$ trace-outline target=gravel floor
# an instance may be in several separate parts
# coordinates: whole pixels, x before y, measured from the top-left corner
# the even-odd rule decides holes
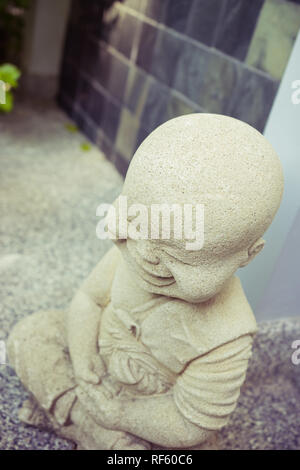
[[[53,308],[63,308],[67,306],[76,289],[110,245],[109,241],[99,241],[95,234],[97,219],[95,212],[99,202],[112,202],[120,191],[122,180],[114,168],[95,147],[85,153],[79,146],[86,140],[80,133],[70,133],[65,126],[69,119],[53,105],[36,104],[18,106],[11,115],[0,117],[0,277],[0,339],[5,340],[12,326],[22,317],[40,309]],[[236,410],[228,426],[220,434],[220,449],[300,449],[300,365],[296,366],[291,363],[292,341],[300,338],[300,321],[295,319],[261,324],[256,340],[247,378]],[[18,421],[17,410],[27,395],[10,366],[0,365],[0,449],[71,449],[72,445],[52,434],[24,425]]]
[[[67,116],[51,104],[35,103],[34,105],[24,104],[16,108],[12,114],[0,117],[0,297],[0,339],[5,339],[14,324],[21,318],[39,309],[60,308],[67,306],[76,289],[108,248],[111,242],[97,240],[95,231],[97,223],[96,208],[102,202],[112,202],[120,192],[122,180],[118,173],[99,150],[94,147],[89,151],[82,151],[80,145],[87,140],[80,133],[67,131],[66,126],[70,121]],[[17,417],[17,410],[26,395],[9,366],[0,366],[0,449],[36,449],[69,448],[70,445],[49,434],[21,424]]]

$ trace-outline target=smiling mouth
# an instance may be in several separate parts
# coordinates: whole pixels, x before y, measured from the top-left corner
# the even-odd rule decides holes
[[[175,279],[172,275],[170,276],[161,276],[151,273],[137,262],[136,259],[132,258],[134,262],[136,268],[136,272],[137,272],[140,278],[149,284],[156,287],[166,287],[171,285],[175,283]]]
[[[157,287],[166,287],[171,285],[175,283],[175,280],[173,276],[168,277],[164,277],[158,276],[151,274],[147,271],[146,271],[142,268],[139,272],[140,277],[145,281],[150,284]]]
[[[150,269],[146,269],[136,258],[136,254],[132,253],[127,245],[127,252],[135,266],[135,270],[138,275],[143,281],[152,286],[159,287],[166,287],[170,286],[176,282],[174,276],[170,275],[165,276],[161,276],[150,271]]]

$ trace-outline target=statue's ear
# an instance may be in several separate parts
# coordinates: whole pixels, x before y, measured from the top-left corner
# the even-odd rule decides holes
[[[264,240],[261,238],[259,238],[248,250],[248,257],[246,261],[242,263],[240,267],[243,267],[249,264],[254,258],[263,248],[265,244],[265,240]]]

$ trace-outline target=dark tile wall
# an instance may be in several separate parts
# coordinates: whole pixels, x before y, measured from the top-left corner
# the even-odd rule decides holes
[[[137,147],[152,130],[164,121],[185,113],[200,112],[220,113],[233,116],[248,122],[259,130],[263,130],[300,23],[300,1],[270,0],[125,0],[121,2],[110,0],[73,0],[61,72],[61,81],[58,99],[61,105],[94,143],[98,145],[113,162],[120,172],[124,174]],[[285,52],[274,56],[274,51],[285,43]]]

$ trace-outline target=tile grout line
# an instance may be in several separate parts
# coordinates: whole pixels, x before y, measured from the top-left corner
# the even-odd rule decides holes
[[[201,106],[194,102],[188,97],[178,90],[177,89],[168,87],[167,85],[160,81],[154,76],[148,73],[143,69],[136,64],[131,64],[130,60],[119,52],[113,46],[109,45],[107,49],[114,53],[116,57],[122,55],[122,59],[127,65],[135,67],[144,77],[146,79],[150,79],[150,81],[157,84],[167,92],[168,90],[175,95],[191,107],[195,108],[201,112],[205,112]],[[127,109],[126,103],[119,101],[104,88],[98,81],[98,80],[92,77],[86,72],[77,68],[75,62],[69,58],[65,60],[70,63],[74,67],[78,70],[78,73],[91,83],[94,88],[103,94],[109,99],[113,101],[113,103],[119,107],[125,106]],[[94,37],[90,37],[101,47],[107,44],[100,40],[100,41]],[[131,112],[129,108],[129,112]]]

